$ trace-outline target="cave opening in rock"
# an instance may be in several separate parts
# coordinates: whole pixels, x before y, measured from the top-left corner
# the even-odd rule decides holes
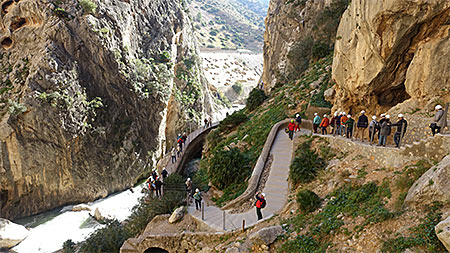
[[[378,100],[378,104],[381,106],[394,106],[410,98],[410,95],[406,92],[406,88],[403,82],[400,86],[392,87],[377,94]]]
[[[27,20],[24,18],[22,18],[16,17],[12,23],[11,24],[11,28],[14,30],[16,30],[26,25],[27,24]]]
[[[2,47],[6,49],[11,47],[13,42],[11,38],[7,37],[3,39],[0,44],[1,44]]]
[[[168,251],[161,248],[153,247],[151,248],[150,248],[144,251],[146,252],[143,253],[168,253]]]
[[[6,9],[9,9],[7,8],[13,4],[13,1],[11,0],[9,0],[5,2],[2,4],[2,10],[5,14],[6,13],[9,11]]]

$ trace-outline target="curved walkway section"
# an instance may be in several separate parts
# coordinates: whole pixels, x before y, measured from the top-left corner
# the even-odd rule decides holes
[[[166,169],[170,174],[173,173],[179,172],[182,167],[183,167],[185,162],[186,162],[186,154],[191,153],[187,151],[189,151],[193,145],[190,144],[196,144],[194,143],[198,142],[198,138],[203,137],[211,130],[215,128],[220,124],[216,122],[217,123],[214,123],[210,126],[206,128],[202,127],[197,129],[188,135],[186,143],[183,146],[183,151],[180,156],[181,157],[177,157],[177,159],[175,163],[171,163],[171,161],[167,164]],[[171,154],[171,150],[170,149],[168,154],[170,159]]]
[[[273,142],[270,143],[270,152],[273,156],[273,160],[267,182],[265,183],[264,193],[266,194],[267,206],[262,211],[264,220],[271,218],[276,213],[282,209],[286,203],[289,190],[288,178],[290,165],[292,158],[293,143],[281,127],[284,121],[276,125],[277,129]],[[204,206],[204,222],[212,228],[218,231],[227,231],[241,229],[245,219],[245,227],[254,226],[257,222],[255,207],[245,213],[231,214],[229,210],[223,210],[215,206]],[[196,210],[194,206],[190,206],[187,211],[198,220],[202,220],[202,212]]]

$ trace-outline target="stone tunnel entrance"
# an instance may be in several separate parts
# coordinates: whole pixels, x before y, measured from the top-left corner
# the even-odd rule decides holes
[[[150,248],[144,251],[146,252],[143,253],[168,253],[168,251],[161,248],[153,247],[151,248]]]

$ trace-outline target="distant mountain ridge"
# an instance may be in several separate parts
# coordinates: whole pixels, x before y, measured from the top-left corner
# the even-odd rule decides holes
[[[264,20],[266,16],[269,3],[269,0],[193,0],[188,2],[190,3],[190,8],[194,23],[194,28],[198,38],[201,47],[206,48],[237,49],[248,49],[254,51],[262,51],[263,37],[265,29]]]

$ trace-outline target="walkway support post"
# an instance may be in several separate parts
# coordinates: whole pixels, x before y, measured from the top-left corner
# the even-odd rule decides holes
[[[204,202],[201,203],[202,215],[202,220],[204,221],[205,220],[204,217]]]
[[[400,148],[402,143],[403,137],[405,133],[405,124],[402,123],[402,126],[400,136],[398,147]]]
[[[246,231],[245,230],[245,218],[242,223],[242,232]]]
[[[225,221],[225,211],[223,211],[223,230],[225,231],[226,230]]]

